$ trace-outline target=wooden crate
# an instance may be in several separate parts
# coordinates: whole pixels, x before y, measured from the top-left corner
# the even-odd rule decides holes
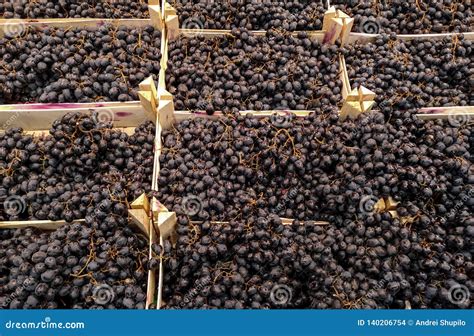
[[[133,133],[136,127],[146,120],[156,121],[156,112],[158,103],[157,96],[157,91],[152,79],[148,78],[141,83],[138,92],[141,101],[119,102],[84,103],[45,103],[0,105],[0,131],[13,127],[22,127],[27,134],[40,135],[47,133],[53,121],[71,112],[105,114],[107,121],[112,121],[114,129],[119,129],[129,134]],[[33,27],[84,28],[99,28],[108,24],[116,26],[123,26],[141,28],[154,23],[149,19],[40,19],[36,20],[2,19],[0,23],[0,37],[4,36],[5,32],[19,31],[21,32]],[[29,227],[30,226],[45,230],[53,230],[65,224],[65,221],[49,221],[10,221],[0,222],[0,229]],[[154,302],[156,282],[154,278],[149,276],[147,286],[147,308]],[[141,231],[150,236],[150,247],[155,238],[145,222],[144,226],[137,226]],[[85,220],[78,219],[74,222],[80,222]]]
[[[29,111],[31,119],[22,119],[25,125],[25,129],[32,130],[41,129],[40,126],[44,129],[50,128],[44,126],[61,115],[61,111],[67,109],[71,111],[84,112],[88,110],[102,112],[100,111],[108,112],[114,116],[114,120],[118,121],[118,127],[129,126],[120,124],[120,120],[132,121],[130,113],[135,114],[136,117],[140,117],[140,101],[132,101],[130,102],[112,102],[90,103],[44,103],[0,105],[0,112],[8,113],[0,117],[0,126],[6,120],[20,111],[24,112]],[[83,28],[99,28],[107,25],[111,25],[115,27],[124,26],[131,28],[141,28],[151,25],[157,28],[161,31],[160,27],[149,19],[40,19],[36,20],[28,19],[0,19],[0,38],[7,33],[15,32],[18,36],[29,29],[36,28],[62,28],[66,29]],[[152,91],[151,95],[147,94],[143,97],[139,94],[142,106],[147,99],[151,101],[156,100],[156,89],[152,90],[150,87],[150,82],[143,81],[140,85],[140,91]],[[44,114],[38,114],[47,109],[51,118],[43,121]],[[149,111],[151,106],[148,106],[145,112]]]
[[[439,33],[437,34],[401,34],[396,36],[400,39],[404,41],[409,40],[424,40],[428,39],[433,40],[441,40],[445,38],[451,38],[455,35],[457,35],[460,33]],[[363,44],[368,43],[374,42],[380,34],[371,34],[351,32],[349,35],[348,43],[353,43],[358,42]],[[462,33],[467,40],[474,40],[474,32],[468,32]]]
[[[142,28],[148,25],[153,26],[161,31],[161,27],[150,19],[99,19],[77,18],[73,18],[69,19],[0,19],[0,38],[5,36],[5,33],[14,32],[18,32],[19,34],[29,28],[37,27],[42,28],[48,27],[55,28],[99,28],[106,25],[119,26],[126,26],[130,28]]]
[[[64,225],[69,225],[75,223],[83,223],[85,219],[79,219],[68,223],[65,221],[50,221],[46,220],[40,221],[20,221],[0,222],[0,230],[5,229],[21,229],[31,227],[44,231],[53,231]],[[156,281],[154,277],[148,277],[147,282],[147,290],[146,309],[148,309],[150,305],[154,303],[155,299],[155,295]],[[149,248],[151,248],[152,239],[149,240],[150,243]],[[138,228],[137,227],[132,225],[137,232]],[[143,231],[140,232],[144,233]]]
[[[337,40],[343,44],[348,42],[349,38],[349,34],[355,21],[343,12],[330,5],[329,0],[327,3],[327,10],[323,17],[323,25],[322,30],[306,31],[310,36],[319,38],[318,39],[322,42],[334,44]],[[172,39],[183,33],[193,35],[200,34],[203,32],[218,36],[230,32],[230,30],[198,29],[180,29],[180,21],[179,14],[174,7],[165,0],[161,9],[159,18],[168,33],[169,38]],[[267,31],[254,31],[257,35],[261,33],[265,34]],[[294,34],[298,34],[299,30],[291,33]]]
[[[75,112],[89,114],[93,113],[104,114],[107,121],[112,121],[114,129],[119,129],[128,134],[134,134],[135,128],[148,119],[156,123],[157,109],[157,90],[151,77],[141,82],[139,94],[141,101],[118,103],[120,102],[86,103],[44,104],[30,104],[0,105],[0,131],[13,127],[22,127],[26,133],[37,135],[47,134],[53,121],[62,117],[67,113]],[[44,230],[54,230],[67,223],[63,221],[36,220],[34,221],[0,221],[0,229],[34,227]],[[139,230],[149,238],[149,249],[156,240],[154,232],[150,230],[151,222],[146,216],[141,222],[136,220],[132,221],[135,228]],[[149,271],[147,282],[147,294],[146,309],[155,301],[156,280]],[[129,210],[131,218],[135,219],[133,215],[134,208]],[[158,124],[157,132],[161,137],[160,128]],[[84,222],[84,219],[78,219],[73,222]],[[151,257],[151,248],[149,253]]]
[[[78,107],[74,109],[62,109],[48,110],[42,109],[32,110],[0,111],[0,124],[5,125],[4,120],[12,120],[11,118],[15,118],[15,126],[22,126],[29,133],[36,135],[47,133],[52,121],[69,112],[81,112],[85,113],[93,111],[100,111],[109,107],[92,108],[85,106],[80,106],[85,104],[77,104]],[[118,105],[116,109],[112,109],[120,118],[114,120],[114,129],[119,129],[128,134],[133,134],[137,126],[147,119],[146,115],[142,106],[138,102],[131,105],[135,105],[132,113],[128,112],[125,116],[120,114],[120,109],[125,108],[119,104],[111,103],[111,105]],[[63,220],[58,221],[40,220],[32,220],[30,221],[0,221],[0,229],[16,229],[30,227],[34,227],[43,230],[55,230],[62,226],[69,224]],[[147,293],[146,308],[148,309],[155,299],[156,279],[153,277],[147,279]],[[137,230],[139,230],[149,237],[149,249],[155,240],[153,233],[150,235],[149,230],[144,229],[144,227],[137,225],[132,222],[132,226]],[[84,219],[75,219],[73,223],[84,222]],[[126,108],[131,104],[126,104]],[[151,249],[149,253],[151,256]]]
[[[474,118],[474,106],[447,106],[443,107],[426,107],[418,109],[417,117],[423,120],[431,120],[436,119],[449,120],[453,120],[453,126],[458,119],[463,123]],[[442,34],[427,34],[397,35],[397,38],[402,41],[421,40],[429,40],[434,41],[441,40],[445,38],[452,38],[460,33],[444,33]],[[349,39],[349,43],[359,43],[364,44],[373,43],[380,34],[351,33]],[[463,33],[466,40],[474,41],[474,32],[470,32],[468,33]],[[344,70],[347,74],[347,67],[343,59],[345,69]],[[346,86],[351,87],[350,81]]]
[[[168,65],[169,45],[170,41],[169,32],[165,31],[162,36],[161,50],[162,54],[161,66],[159,78],[159,86],[158,88],[160,101],[169,101],[173,102],[173,95],[167,90],[166,81],[166,73]],[[230,30],[203,30],[179,29],[178,32],[179,35],[191,38],[197,35],[207,38],[223,37],[232,35]],[[342,82],[341,93],[344,100],[345,100],[351,91],[345,60],[343,55],[341,54],[338,59],[339,63],[339,69],[338,76]],[[257,117],[262,117],[269,116],[278,111],[274,110],[258,111],[252,110],[243,110],[238,113],[243,114],[251,113]],[[323,43],[325,33],[320,31],[307,31],[308,35],[310,39],[315,39],[319,42]],[[285,113],[295,113],[297,116],[302,117],[308,116],[314,110],[279,110]],[[188,115],[187,111],[176,111],[176,115],[180,118]],[[264,36],[267,31],[251,31],[257,36]],[[201,111],[197,111],[196,115],[199,116],[206,114]],[[292,34],[296,37],[299,32],[293,32]],[[215,115],[221,115],[220,111],[216,111]],[[162,108],[160,114],[164,115]],[[174,106],[172,109],[174,114]],[[169,112],[165,114],[169,116]]]
[[[147,115],[140,101],[134,101],[122,103],[115,102],[93,103],[63,103],[41,104],[26,104],[0,105],[0,129],[12,126],[21,127],[25,130],[30,131],[36,131],[47,130],[50,128],[53,121],[61,117],[67,112],[89,113],[94,112],[101,113],[107,116],[108,120],[113,120],[114,127],[119,128],[134,128],[147,119]]]

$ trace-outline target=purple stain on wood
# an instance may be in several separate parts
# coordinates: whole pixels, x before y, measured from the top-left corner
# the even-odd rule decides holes
[[[193,112],[192,113],[192,114],[197,115],[207,115],[207,112],[203,111],[195,111]],[[215,111],[213,115],[215,116],[222,115],[223,115],[222,112],[218,111]]]
[[[133,113],[129,112],[124,112],[118,111],[120,112],[114,112],[115,116],[119,118],[121,118],[133,115]]]
[[[85,104],[77,103],[32,103],[30,104],[19,104],[15,106],[15,109],[33,109],[31,108],[42,110],[58,109],[79,108],[91,108],[83,105]],[[96,104],[93,104],[93,108],[104,107],[106,105],[99,103]]]
[[[335,37],[336,33],[336,26],[334,26],[326,32],[323,39],[323,43],[328,43]]]
[[[433,114],[446,112],[444,108],[432,108],[430,109],[422,109],[418,110],[418,113],[421,114]]]

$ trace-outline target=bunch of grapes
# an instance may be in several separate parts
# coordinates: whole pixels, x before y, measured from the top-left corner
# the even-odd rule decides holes
[[[31,228],[0,231],[2,238],[0,245],[0,307],[4,309],[94,309],[145,309],[148,254],[148,243],[146,237],[133,231],[127,222],[126,210],[120,207],[111,199],[103,198],[101,205],[93,215],[86,217],[84,223],[67,224],[52,232],[44,232]]]
[[[16,18],[35,19],[60,18],[108,18],[113,19],[136,18],[145,18],[149,17],[147,0],[52,0],[42,0],[38,1],[22,0],[5,0],[0,5],[0,16],[6,19]]]
[[[150,26],[143,28],[130,28],[106,25],[96,29],[33,28],[26,26],[0,39],[0,104],[9,104],[33,102],[50,103],[121,101],[138,100],[138,84],[151,75],[159,72],[161,56],[160,49],[161,33]]]
[[[95,209],[93,205],[99,205],[102,200],[110,198],[118,202],[114,207],[122,211],[127,210],[127,204],[143,193],[149,193],[151,189],[151,179],[153,168],[153,151],[155,128],[151,122],[146,122],[138,127],[132,135],[113,129],[111,122],[101,122],[102,115],[96,113],[89,115],[70,113],[53,123],[49,134],[38,138],[24,133],[22,129],[13,128],[0,135],[0,195],[2,202],[0,209],[0,220],[66,220],[81,219]],[[113,205],[106,203],[105,209],[110,209]]]
[[[178,217],[178,238],[175,248],[167,241],[164,248],[170,251],[165,254],[164,300],[168,309],[287,309],[291,308],[346,309],[461,308],[473,308],[469,295],[474,286],[468,275],[473,269],[472,254],[466,246],[455,246],[452,238],[468,243],[472,236],[473,221],[467,222],[465,228],[459,227],[454,230],[441,226],[426,225],[423,219],[409,226],[387,213],[379,213],[358,219],[345,216],[344,224],[322,226],[309,222],[294,221],[291,225],[283,225],[279,218],[260,209],[258,213],[225,223],[215,223],[207,221],[192,222],[184,215]]]
[[[170,44],[168,66],[166,74],[166,81],[170,92],[174,95],[175,109],[180,110],[200,110],[211,114],[216,110],[226,111],[253,110],[305,110],[317,108],[327,105],[336,105],[341,103],[342,97],[341,93],[342,85],[339,73],[338,46],[322,44],[315,39],[310,38],[307,33],[302,32],[295,36],[272,30],[263,35],[256,35],[252,32],[236,29],[231,34],[206,40],[203,36],[191,37],[181,37]]]
[[[398,39],[394,34],[389,35],[381,34],[374,43],[349,45],[345,47],[345,57],[349,76],[353,81],[354,86],[362,85],[376,92],[376,101],[380,109],[385,110],[445,106],[457,106],[474,105],[474,97],[472,93],[472,69],[473,43],[461,35],[436,41],[432,40],[415,40],[403,41]]]
[[[420,1],[416,0],[395,0],[387,1],[365,0],[358,1],[336,0],[331,2],[331,4],[342,10],[351,17],[354,17],[354,31],[373,34],[382,33],[413,34],[443,33],[450,32],[465,32],[472,31],[473,19],[473,11],[468,2],[461,0],[424,0]]]
[[[367,198],[378,199],[391,196],[400,201],[418,205],[415,214],[426,213],[434,223],[448,214],[450,209],[469,194],[473,177],[472,158],[473,134],[467,123],[454,127],[447,121],[422,121],[417,119],[414,111],[393,113],[389,124],[382,113],[367,113],[355,120],[340,121],[337,110],[332,108],[312,113],[302,120],[291,115],[257,118],[245,115],[223,117],[217,120],[199,118],[181,121],[174,128],[163,132],[163,149],[160,159],[159,198],[168,208],[188,214],[197,219],[228,220],[235,218],[243,219],[263,208],[282,217],[304,220],[319,219],[341,220],[341,214],[357,214],[365,209],[359,205]],[[473,206],[468,201],[465,206]]]

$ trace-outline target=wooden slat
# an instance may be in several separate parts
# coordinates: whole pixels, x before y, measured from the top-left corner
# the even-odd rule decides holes
[[[208,114],[204,112],[200,112],[192,113],[189,111],[175,111],[174,115],[175,123],[179,122],[183,120],[194,118],[201,118],[216,119],[221,118],[223,114],[221,112],[217,111],[212,115],[208,115]]]
[[[339,66],[341,74],[341,80],[343,84],[342,91],[343,100],[344,99],[346,99],[348,95],[351,91],[351,87],[346,64],[344,55],[340,55],[339,62]]]
[[[149,270],[148,272],[147,287],[147,292],[146,309],[149,309],[150,305],[154,303],[155,302],[156,286],[157,285],[156,280],[156,274],[155,270]],[[152,245],[153,244],[157,241],[155,231],[153,230],[150,231],[149,250],[149,258],[150,260],[153,256]],[[160,260],[160,269],[162,264]]]
[[[311,113],[315,111],[309,110],[264,110],[260,111],[250,110],[245,110],[237,112],[242,115],[251,114],[254,116],[258,118],[262,118],[271,116],[275,114],[285,115],[290,113],[294,114],[298,117],[306,117]]]
[[[169,42],[167,38],[166,39],[166,34],[162,34],[161,45],[160,44],[162,57],[160,63],[160,68],[166,70],[167,68],[168,58],[168,54]]]
[[[403,34],[397,35],[397,38],[404,41],[409,40],[441,40],[447,37],[451,39],[454,35],[458,35],[460,33],[443,33],[439,34]],[[374,42],[379,35],[380,34],[370,34],[351,32],[349,36],[348,43],[358,42],[363,44],[367,43]],[[462,33],[466,40],[474,40],[474,32]]]
[[[160,262],[158,274],[158,280],[157,299],[157,307],[158,311],[162,307],[163,303],[163,289],[164,269],[164,264],[162,259],[160,259]],[[160,237],[159,240],[161,246],[163,246],[164,242],[162,237]]]
[[[310,220],[306,220],[304,221],[300,221],[301,223],[308,222],[309,222],[314,225],[327,225],[331,224],[327,221],[318,221]],[[281,220],[283,225],[291,225],[295,220],[296,219],[286,218],[280,217],[280,221]],[[213,225],[225,225],[230,223],[227,221],[211,221],[210,224]],[[192,224],[197,225],[202,223],[205,221],[191,221]]]
[[[152,179],[152,190],[154,191],[158,191],[159,185],[158,187],[158,182],[160,170],[160,159],[162,148],[161,136],[162,132],[161,124],[157,121],[156,124],[155,142],[154,145],[154,163]]]
[[[453,121],[457,120],[461,123],[463,123],[474,119],[474,106],[455,106],[451,107],[438,107],[422,108],[418,110],[417,117],[423,120],[445,119],[453,119]]]
[[[331,224],[327,221],[320,221],[306,220],[304,221],[300,221],[302,224],[306,222],[309,222],[314,225],[320,225],[322,226]],[[284,218],[280,218],[282,222],[283,225],[292,225],[295,220],[296,219]]]
[[[203,30],[199,29],[180,29],[178,34],[183,36],[191,38],[197,36],[202,36],[206,38],[220,37],[225,36],[232,36],[232,30],[223,30],[207,29]],[[324,40],[325,31],[305,31],[311,39],[316,39],[321,42]],[[265,36],[267,31],[261,30],[257,30],[255,31],[250,31],[256,36]],[[299,32],[291,32],[290,35],[297,36]]]
[[[140,103],[141,102],[127,102],[123,103],[115,102],[106,102],[102,103],[85,104],[77,103],[68,103],[34,104],[0,105],[0,128],[21,127],[26,131],[45,130],[49,129],[54,121],[62,117],[69,112],[89,113],[96,112],[103,115],[105,120],[113,120],[114,127],[135,127],[147,120],[147,117]]]
[[[283,114],[294,113],[298,118],[302,117],[306,117],[314,111],[310,110],[283,110],[285,111],[269,110],[258,111],[252,110],[243,110],[238,112],[238,113],[242,115],[251,114],[257,118],[262,118],[271,116],[276,113],[279,114]],[[179,122],[188,119],[196,118],[217,119],[223,116],[223,112],[217,111],[212,115],[208,115],[205,111],[197,111],[193,112],[187,111],[175,111],[174,116],[175,122]]]
[[[31,221],[4,221],[0,222],[0,229],[18,229],[30,227],[34,227],[43,230],[55,230],[64,225],[69,223],[64,220],[57,221],[41,220],[35,220]],[[84,219],[79,219],[72,222],[73,223],[84,222]]]
[[[103,19],[81,18],[71,18],[65,19],[59,18],[61,19],[6,19],[0,20],[0,37],[4,36],[6,32],[20,32],[25,30],[29,27],[38,27],[71,28],[98,28],[105,25],[122,26],[126,26],[132,28],[141,28],[152,24],[151,19]]]
[[[33,131],[24,131],[25,134],[31,135],[34,137],[38,137],[51,134],[49,130],[35,130]],[[117,130],[127,134],[128,135],[133,135],[135,132],[136,127],[128,127],[126,128],[114,128],[112,129]]]

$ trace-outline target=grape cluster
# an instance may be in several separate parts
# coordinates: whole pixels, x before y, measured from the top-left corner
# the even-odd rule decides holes
[[[390,124],[386,122],[383,113],[364,114],[358,120],[341,122],[336,111],[329,109],[310,114],[306,119],[297,119],[292,116],[264,118],[259,119],[249,116],[224,117],[217,120],[200,118],[181,121],[172,129],[163,132],[159,198],[169,209],[188,214],[197,219],[228,220],[235,218],[244,219],[263,208],[282,217],[304,220],[328,219],[332,222],[341,220],[341,214],[356,215],[365,209],[360,207],[365,198],[377,199],[392,196],[408,206],[413,216],[426,213],[433,224],[448,215],[458,202],[467,197],[472,186],[473,173],[472,158],[473,134],[467,123],[453,128],[447,121],[418,121],[414,111],[392,113]],[[455,220],[462,211],[457,211],[451,219]],[[472,207],[471,201],[466,201],[466,207]]]
[[[7,104],[31,102],[49,103],[115,101],[123,101],[138,100],[137,88],[140,82],[151,75],[159,72],[161,55],[160,50],[160,32],[150,26],[135,29],[106,25],[96,29],[37,28],[27,27],[20,34],[0,38],[0,104]]]
[[[0,5],[0,16],[6,19],[17,18],[39,19],[54,18],[109,18],[113,19],[132,18],[145,18],[149,17],[147,0],[46,0],[37,1],[23,0],[4,0]]]
[[[94,216],[87,216],[84,223],[67,224],[52,232],[44,232],[31,228],[0,231],[2,239],[0,243],[0,308],[5,309],[99,309],[145,309],[147,276],[148,242],[144,236],[136,233],[128,226],[126,210],[115,206],[120,205],[111,199],[103,199],[103,203],[110,203],[109,211],[105,211],[105,205]]]
[[[260,209],[256,214],[241,220],[232,220],[228,223],[190,222],[186,216],[179,216],[177,232],[179,237],[175,248],[171,250],[171,242],[166,244],[171,251],[165,258],[164,300],[168,309],[269,308],[367,309],[376,308],[473,308],[467,290],[474,290],[474,282],[468,278],[474,267],[472,255],[467,246],[460,247],[452,244],[453,235],[467,244],[472,237],[473,219],[468,220],[465,227],[460,226],[451,231],[449,227],[427,225],[421,220],[409,228],[387,213],[378,214],[357,220],[347,218],[341,226],[319,226],[309,222],[294,222],[290,225],[283,225],[279,218]],[[452,288],[465,288],[464,297],[453,297]]]
[[[373,34],[394,32],[400,34],[420,34],[454,32],[465,32],[472,31],[473,21],[473,11],[470,3],[463,0],[425,0],[421,1],[413,0],[398,0],[384,1],[366,0],[358,1],[336,0],[330,2],[350,16],[354,18],[354,31]]]
[[[70,221],[83,218],[102,203],[104,211],[113,208],[126,214],[127,204],[143,193],[151,191],[151,179],[153,168],[153,151],[155,128],[150,121],[139,126],[131,136],[119,130],[113,129],[111,122],[101,122],[99,114],[86,115],[71,113],[54,122],[48,134],[39,138],[26,134],[19,128],[10,129],[0,136],[0,197],[3,206],[0,207],[0,220],[24,220],[29,219]],[[118,203],[101,202],[109,198],[114,200]]]
[[[362,85],[372,90],[377,94],[376,101],[383,108],[407,109],[414,108],[440,106],[455,106],[474,105],[474,97],[472,93],[472,71],[473,43],[461,35],[436,41],[430,40],[417,40],[403,41],[398,39],[394,34],[388,35],[382,34],[374,43],[362,44],[357,44],[346,46],[345,55],[349,78],[353,79],[353,85],[357,86]]]
[[[197,0],[175,0],[171,2],[177,10],[181,23],[181,28],[194,29],[226,29],[243,28],[251,30],[268,30],[274,28],[290,31],[301,30],[322,30],[324,14],[327,9],[325,2],[304,0],[296,1],[267,1],[233,0],[222,3]],[[353,31],[372,34],[381,33],[415,34],[453,32],[466,32],[472,30],[472,8],[464,0],[425,0],[421,1],[409,0],[378,1],[372,0],[353,1],[341,0],[336,0],[331,3],[354,19]]]
[[[443,121],[420,121],[414,115],[416,111],[392,112],[390,123],[386,123],[384,114],[375,112],[363,115],[354,121],[339,122],[337,112],[325,109],[304,119],[289,117],[256,118],[248,116],[224,117],[217,121],[210,119],[183,120],[172,130],[164,131],[158,196],[168,208],[178,212],[177,245],[166,256],[164,300],[169,308],[363,308],[468,308],[473,306],[468,297],[474,286],[469,277],[474,268],[470,247],[474,233],[473,209],[474,205],[472,150],[474,139],[471,129],[464,125],[455,128]],[[400,202],[395,213],[373,207],[376,201],[391,196]],[[297,219],[291,226],[285,226],[277,216]],[[326,219],[331,224],[324,226],[315,225],[315,219]],[[209,222],[212,220],[228,220],[227,224]]]
[[[201,110],[211,114],[216,110],[222,111],[286,109],[299,110],[312,109],[327,105],[338,105],[342,99],[341,91],[342,85],[339,74],[338,47],[333,45],[324,45],[302,32],[295,36],[285,34],[272,30],[261,36],[245,30],[234,29],[231,35],[207,39],[202,36],[192,37],[181,37],[170,44],[169,51],[168,70],[166,74],[166,81],[170,91],[174,96],[176,110]]]
[[[318,30],[322,29],[322,22],[326,9],[321,2],[304,0],[302,1],[234,1],[220,2],[193,0],[174,0],[170,2],[177,11],[180,18],[181,28],[188,29],[223,29],[230,30],[236,28],[242,28],[250,30],[268,30],[273,28],[277,28],[291,31],[298,30]]]

